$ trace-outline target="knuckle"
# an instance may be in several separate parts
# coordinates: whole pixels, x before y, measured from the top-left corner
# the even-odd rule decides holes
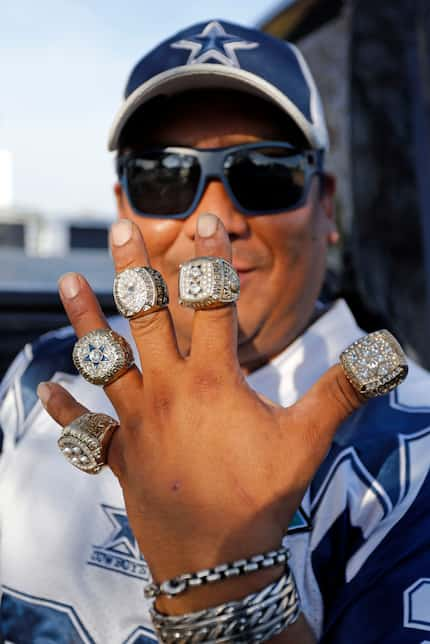
[[[124,423],[123,421],[121,425],[124,428],[124,433],[130,434],[132,436],[137,436],[141,431],[143,423],[143,420],[140,414],[131,414]]]
[[[109,445],[107,456],[107,462],[110,468],[116,477],[120,478],[126,468],[123,447],[121,440],[121,435],[118,429],[114,434]]]
[[[161,310],[146,314],[141,314],[130,320],[130,324],[133,330],[137,332],[140,336],[152,333],[160,333],[166,324],[165,311]]]
[[[214,308],[208,311],[196,311],[195,315],[202,317],[204,316],[204,320],[209,330],[211,330],[218,338],[219,334],[219,325],[225,326],[231,324],[235,314],[236,308],[236,304],[232,303],[230,304],[226,304],[222,306]]]
[[[173,413],[174,400],[173,395],[169,387],[159,383],[159,384],[156,388],[151,387],[149,392],[146,393],[148,403],[146,407],[152,418],[156,418],[158,424],[163,424],[169,420]]]
[[[69,314],[75,326],[87,326],[85,323],[88,316],[89,310],[94,310],[94,304],[88,302],[87,298],[82,298],[76,297],[72,304],[68,304]]]
[[[170,414],[172,406],[172,401],[170,396],[166,394],[160,393],[155,396],[153,403],[153,410],[157,417],[164,418],[168,417]]]
[[[46,405],[49,412],[52,412],[62,408],[64,405],[64,394],[63,390],[56,386],[51,382],[49,386],[50,388],[49,399]]]
[[[130,257],[130,254],[133,255],[134,248],[134,244],[130,241],[131,242],[126,243],[124,247],[116,247],[115,252],[115,256],[117,264],[117,272],[119,273],[129,268],[132,268],[136,266],[136,261],[134,257]]]
[[[223,384],[223,379],[221,374],[215,369],[207,366],[194,369],[190,380],[191,392],[194,396],[204,396],[204,397],[217,395]]]
[[[353,386],[347,379],[343,372],[338,370],[336,373],[332,390],[333,397],[342,409],[348,414],[357,409],[363,404],[363,399]]]

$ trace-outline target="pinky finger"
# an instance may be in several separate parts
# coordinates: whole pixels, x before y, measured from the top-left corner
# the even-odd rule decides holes
[[[82,415],[89,412],[87,408],[79,403],[67,390],[57,383],[51,382],[41,382],[37,389],[37,393],[42,404],[50,416],[63,428]],[[111,437],[107,449],[107,463],[110,467],[117,477],[123,469],[123,465],[121,444],[119,439],[120,433],[116,430]]]
[[[67,390],[57,383],[49,382],[41,382],[37,389],[37,393],[42,404],[50,416],[60,425],[64,427],[83,414],[88,412],[89,410],[78,402]]]

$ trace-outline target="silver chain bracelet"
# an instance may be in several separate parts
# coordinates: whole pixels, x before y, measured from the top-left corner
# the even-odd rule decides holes
[[[281,546],[278,550],[252,556],[247,559],[242,559],[227,563],[218,565],[212,568],[204,569],[197,572],[182,574],[159,584],[153,582],[147,585],[144,590],[145,598],[150,599],[162,595],[166,595],[170,598],[184,592],[189,588],[200,586],[204,584],[212,583],[230,578],[244,575],[281,564],[285,564],[289,557],[289,549]]]
[[[221,643],[248,644],[267,641],[284,630],[298,619],[300,612],[300,601],[293,575],[287,565],[285,573],[278,581],[272,583],[260,591],[249,595],[242,600],[229,602],[207,609],[179,616],[167,616],[157,611],[153,605],[149,610],[159,641],[165,644],[193,644],[197,643],[216,644]]]

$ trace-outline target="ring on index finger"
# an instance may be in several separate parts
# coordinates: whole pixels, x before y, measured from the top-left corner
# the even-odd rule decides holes
[[[235,270],[230,263],[222,258],[210,256],[195,258],[181,265],[179,275],[179,304],[196,309],[206,309],[220,307],[234,302],[239,298],[240,290],[240,280]]]
[[[80,374],[90,383],[104,386],[109,385],[129,370],[134,363],[133,352],[128,342],[120,335],[110,329],[95,329],[82,337],[76,342],[73,351],[73,361]]]
[[[129,319],[141,314],[147,314],[161,309],[167,306],[169,302],[168,291],[167,286],[161,274],[156,270],[148,266],[143,267],[135,267],[126,269],[117,274],[114,281],[113,292],[115,303],[118,310],[123,316]]]
[[[73,465],[79,469],[90,474],[97,474],[106,463],[106,456],[113,433],[120,426],[115,420],[106,414],[98,413],[85,413],[77,418],[68,425],[63,428],[62,433],[58,441],[58,445],[65,458]]]

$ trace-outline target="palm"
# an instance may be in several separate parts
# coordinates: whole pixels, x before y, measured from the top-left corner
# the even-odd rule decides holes
[[[172,319],[167,309],[131,320],[132,330],[144,369],[141,374],[135,366],[105,389],[117,411],[122,428],[114,434],[109,453],[109,464],[121,483],[131,526],[153,573],[160,579],[250,553],[278,546],[311,478],[325,455],[337,426],[361,402],[337,366],[332,369],[294,406],[283,409],[257,395],[244,380],[237,357],[237,325],[235,307],[225,307],[217,310],[194,312],[191,352],[186,359],[179,353]],[[64,303],[78,336],[107,325],[89,286],[83,281],[80,297]],[[149,264],[141,235],[135,227],[133,240],[127,246],[114,249],[113,255],[117,270]],[[62,390],[49,410],[60,423],[67,424],[84,409]],[[217,236],[209,242],[197,237],[196,254],[229,257],[230,245],[224,230],[220,225]]]

